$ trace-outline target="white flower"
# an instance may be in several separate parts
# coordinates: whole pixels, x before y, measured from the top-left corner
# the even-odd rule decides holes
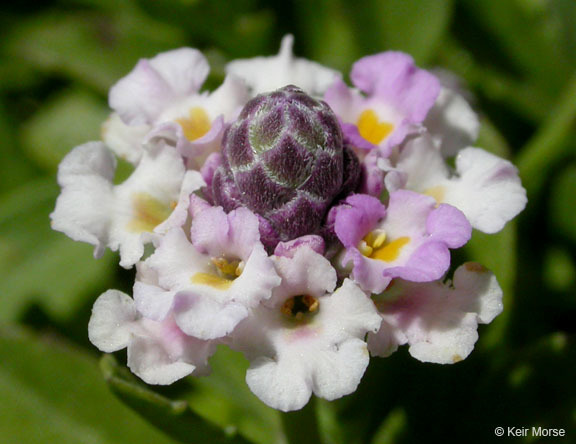
[[[177,324],[186,334],[203,339],[211,339],[227,336],[248,313],[248,308],[256,305],[262,300],[270,297],[272,288],[278,285],[280,280],[276,273],[272,262],[259,241],[258,220],[248,209],[241,208],[226,215],[221,207],[212,207],[197,214],[192,223],[192,244],[181,229],[175,229],[167,233],[160,242],[154,254],[146,260],[145,266],[156,273],[156,278],[150,278],[150,273],[144,269],[146,278],[136,283],[134,290],[136,303],[142,313],[151,319],[160,320],[172,312]]]
[[[133,164],[138,164],[144,152],[144,148],[141,143],[150,130],[150,125],[126,125],[117,113],[112,113],[102,126],[101,136],[104,143],[109,148],[120,158],[124,159]]]
[[[493,274],[479,264],[467,263],[455,270],[453,282],[443,283],[439,281],[427,283],[418,283],[396,280],[390,288],[377,298],[376,303],[382,317],[382,325],[378,333],[369,335],[368,343],[370,351],[373,355],[386,357],[393,353],[399,345],[410,344],[409,353],[420,361],[446,364],[461,361],[470,354],[478,338],[477,325],[490,323],[502,310],[502,291]]]
[[[110,90],[109,101],[111,107],[126,125],[134,126],[140,130],[127,130],[113,117],[105,131],[106,138],[112,141],[115,148],[130,158],[138,157],[136,153],[127,153],[121,141],[134,134],[147,133],[141,141],[146,145],[162,142],[175,146],[182,155],[192,160],[194,168],[199,169],[206,157],[219,149],[226,122],[232,121],[248,99],[248,92],[243,80],[233,76],[228,76],[220,87],[212,93],[200,93],[200,89],[209,72],[209,66],[204,56],[197,50],[190,48],[183,48],[162,53],[151,59],[142,59],[130,73],[115,84]]]
[[[397,158],[390,163],[390,159],[380,159],[380,166],[387,171],[385,182],[389,191],[404,188],[432,196],[439,203],[446,203],[454,206],[464,213],[474,228],[487,233],[495,233],[501,230],[508,221],[512,219],[524,209],[527,201],[525,190],[521,184],[516,167],[508,161],[479,148],[469,147],[460,150],[455,159],[455,170],[451,171],[444,159],[441,152],[434,144],[430,136],[425,133],[419,137],[409,140],[402,148]]]
[[[128,348],[128,367],[148,384],[170,384],[190,374],[200,375],[209,373],[207,359],[215,352],[215,343],[185,336],[170,317],[161,322],[156,322],[141,317],[129,296],[117,290],[109,290],[98,298],[93,308],[88,328],[90,341],[103,352],[109,353]]]
[[[440,92],[439,96],[427,116],[424,125],[432,136],[434,143],[440,150],[444,157],[451,157],[457,154],[459,150],[474,143],[478,136],[480,124],[477,114],[472,109],[464,97],[452,89],[443,87]]]
[[[431,135],[435,145],[441,150],[443,157],[451,157],[457,154],[460,149],[471,145],[476,141],[480,128],[480,122],[477,114],[469,104],[471,94],[463,87],[461,79],[451,72],[436,68],[433,72],[440,81],[442,87],[437,100],[424,121],[424,125]]]
[[[200,188],[204,183],[199,173],[194,171],[186,171],[181,157],[171,147],[145,152],[140,162],[130,177],[120,185],[114,185],[113,180],[117,161],[108,148],[100,142],[92,142],[77,147],[64,158],[59,167],[58,181],[62,189],[54,211],[51,215],[53,229],[63,232],[73,239],[95,245],[95,257],[101,256],[106,247],[120,252],[120,266],[130,267],[138,261],[144,252],[144,245],[156,238],[158,233],[183,224],[187,217],[188,195],[193,191]]]
[[[244,352],[251,362],[246,378],[249,387],[261,400],[271,407],[285,411],[300,409],[307,403],[312,393],[325,399],[332,400],[353,392],[356,388],[368,364],[369,358],[364,340],[365,334],[369,331],[375,332],[381,322],[373,303],[352,281],[346,279],[341,287],[333,293],[336,282],[336,273],[326,258],[303,245],[292,257],[276,257],[276,267],[282,279],[281,285],[274,290],[271,298],[254,308],[250,316],[239,325],[232,336],[232,346]]]
[[[258,57],[250,59],[235,60],[229,63],[226,68],[227,72],[243,79],[251,89],[253,95],[271,91],[292,84],[302,89],[312,96],[321,97],[333,82],[341,77],[341,73],[314,62],[293,56],[292,49],[294,40],[292,35],[286,35],[282,41],[280,50],[278,55],[269,57]]]

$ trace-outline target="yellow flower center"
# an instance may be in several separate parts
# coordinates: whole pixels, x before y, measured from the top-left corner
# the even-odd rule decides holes
[[[219,290],[225,290],[229,288],[237,277],[241,275],[244,267],[244,262],[239,260],[231,260],[222,257],[218,258],[212,258],[211,261],[216,268],[215,273],[209,273],[199,272],[194,274],[190,279],[191,283],[209,286]]]
[[[281,308],[281,313],[293,320],[302,320],[305,315],[316,312],[319,307],[319,303],[317,299],[309,295],[298,295],[290,298],[285,301]]]
[[[389,240],[385,232],[379,230],[375,230],[367,234],[360,243],[358,247],[359,251],[365,256],[374,259],[380,260],[386,262],[392,262],[398,258],[403,247],[411,241],[410,237],[400,237],[393,240]]]
[[[132,199],[133,217],[128,224],[128,230],[138,233],[145,232],[151,232],[158,225],[168,218],[175,206],[175,202],[165,203],[149,194],[144,192],[133,193]]]
[[[390,135],[395,126],[388,122],[382,122],[380,121],[376,112],[371,109],[367,109],[362,112],[359,117],[357,123],[358,130],[361,136],[369,142],[375,145],[379,144],[383,140]]]
[[[176,122],[182,127],[185,137],[190,141],[198,139],[208,133],[211,127],[211,122],[209,116],[203,108],[199,107],[194,107],[189,110],[188,117],[176,119]]]

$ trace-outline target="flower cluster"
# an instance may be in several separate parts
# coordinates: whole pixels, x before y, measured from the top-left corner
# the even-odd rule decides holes
[[[509,162],[472,145],[478,133],[478,119],[459,91],[441,78],[415,66],[410,56],[394,51],[361,58],[352,66],[350,87],[336,71],[292,55],[292,36],[287,36],[277,56],[231,61],[223,84],[212,92],[200,92],[210,68],[203,54],[185,47],[144,60],[110,89],[109,102],[113,111],[103,127],[103,140],[78,146],[61,162],[58,178],[62,191],[51,217],[53,229],[95,246],[95,257],[107,248],[120,253],[120,266],[137,269],[132,296],[110,289],[96,300],[89,325],[89,340],[104,353],[127,348],[129,369],[149,384],[169,384],[188,375],[203,375],[209,371],[209,359],[220,343],[242,352],[251,363],[245,378],[252,392],[268,405],[284,411],[302,408],[313,394],[331,401],[356,390],[371,356],[387,356],[406,343],[412,356],[424,362],[455,363],[467,357],[476,342],[478,323],[488,323],[502,311],[502,292],[493,274],[475,262],[458,267],[451,280],[445,278],[451,263],[451,249],[461,248],[470,238],[472,229],[495,234],[522,210],[527,201],[515,167]],[[130,177],[118,185],[114,180],[117,156],[134,165]]]

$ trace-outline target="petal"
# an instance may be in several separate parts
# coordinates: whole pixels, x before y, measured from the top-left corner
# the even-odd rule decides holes
[[[204,81],[209,71],[208,63],[200,52],[191,48],[183,48],[162,53],[149,60],[145,59],[140,60],[134,69],[111,88],[109,98],[110,107],[119,114],[123,121],[130,125],[153,124],[170,104],[197,92]]]
[[[201,340],[187,336],[179,329],[172,318],[167,318],[163,323],[155,322],[143,319],[134,334],[128,347],[128,366],[133,372],[149,384],[170,384],[192,373],[196,375],[206,374],[209,370],[207,359],[215,352],[215,343]]]
[[[319,297],[328,292],[332,292],[335,287],[337,277],[334,269],[328,260],[308,247],[304,246],[298,249],[292,258],[275,256],[273,259],[278,273],[282,279],[281,285],[274,290],[271,302],[273,304],[283,303],[286,297],[305,294],[315,297]]]
[[[348,197],[343,204],[332,209],[333,215],[328,218],[334,218],[335,222],[334,227],[336,234],[345,247],[356,247],[362,238],[377,225],[378,221],[384,218],[386,214],[386,209],[378,199],[368,195],[359,194]]]
[[[275,248],[274,253],[275,256],[283,256],[292,258],[297,250],[305,245],[319,254],[323,255],[325,251],[325,243],[323,237],[316,235],[305,235],[307,236],[302,236],[287,242],[279,242]]]
[[[313,357],[314,362],[312,382],[313,393],[322,398],[329,400],[333,400],[349,394],[355,391],[369,363],[369,355],[366,343],[362,339],[352,338],[338,345],[335,351],[316,352]]]
[[[450,253],[446,245],[446,243],[432,241],[423,243],[411,254],[409,258],[404,264],[387,268],[383,270],[384,275],[393,278],[397,277],[414,282],[426,282],[435,280],[441,278],[448,269],[450,265]]]
[[[380,328],[381,319],[372,300],[350,279],[345,279],[342,285],[331,295],[322,299],[321,304],[321,311],[317,316],[317,322],[324,324],[324,333],[333,343],[339,343],[347,339],[351,336],[361,338],[365,336],[366,332],[375,332]]]
[[[376,303],[383,317],[383,326],[378,335],[384,336],[374,342],[370,340],[369,344],[376,344],[376,348],[370,351],[375,354],[382,352],[387,355],[386,347],[379,348],[378,344],[408,343],[410,347],[409,351],[412,356],[424,362],[447,363],[454,363],[466,358],[473,348],[478,337],[477,330],[478,323],[490,322],[502,309],[502,292],[492,273],[477,264],[468,263],[461,266],[455,272],[453,285],[439,281],[419,284],[396,280],[389,293],[383,293]]]
[[[143,154],[143,142],[150,129],[150,125],[129,125],[125,124],[117,113],[112,113],[108,119],[104,123],[102,127],[102,140],[118,157],[122,158],[135,165],[139,162]]]
[[[171,311],[173,306],[174,297],[177,292],[171,291],[167,291],[157,285],[136,281],[133,288],[134,300],[138,311],[146,318],[156,321],[163,321]]]
[[[280,284],[281,280],[276,271],[272,260],[267,254],[262,245],[255,245],[248,259],[245,263],[244,268],[240,276],[235,279],[230,289],[230,297],[235,301],[240,302],[248,307],[254,307],[263,300],[269,299],[272,293],[272,289],[276,287]]]
[[[159,54],[150,60],[150,65],[158,72],[176,97],[183,97],[198,92],[205,80],[209,72],[209,65],[203,54],[198,50],[191,48],[181,48]]]
[[[384,271],[386,267],[381,261],[376,260],[372,260],[364,256],[355,248],[349,250],[342,261],[343,266],[352,260],[354,265],[351,275],[354,281],[361,286],[362,289],[368,292],[375,293],[379,293],[385,290],[392,280],[392,277],[385,275]]]
[[[103,352],[111,353],[127,347],[130,340],[132,329],[132,324],[140,318],[137,312],[132,299],[126,294],[116,290],[108,290],[97,299],[93,307],[91,317],[88,326],[88,333],[90,341]]]
[[[252,90],[253,95],[274,90],[287,85],[292,84],[299,87],[309,94],[320,98],[332,82],[341,76],[338,72],[311,61],[294,57],[292,53],[293,38],[290,34],[283,38],[279,55],[270,57],[259,57],[232,61],[226,67],[227,74],[233,74],[243,79]]]
[[[116,167],[115,159],[108,149],[100,142],[91,142],[75,148],[64,158],[59,167],[58,178],[62,191],[56,203],[56,208],[50,216],[52,223],[52,228],[65,234],[75,240],[89,243],[95,246],[95,256],[100,256],[109,242],[110,215],[114,206],[114,200],[111,183]]]
[[[453,284],[455,288],[459,289],[462,300],[462,309],[469,312],[475,312],[478,316],[478,322],[484,324],[490,323],[495,317],[501,313],[503,309],[502,298],[503,294],[494,274],[480,264],[469,262],[458,268],[454,274]]]
[[[214,115],[223,115],[226,122],[232,122],[236,119],[241,109],[250,99],[250,95],[245,81],[242,79],[232,74],[226,76],[221,86],[211,93],[206,103],[206,108]]]
[[[267,357],[260,357],[252,362],[246,374],[246,381],[251,391],[266,404],[271,407],[286,412],[300,409],[307,403],[310,398],[312,391],[310,384],[306,380],[304,367],[294,360],[281,364]]]
[[[436,204],[435,200],[427,196],[407,190],[399,190],[390,194],[387,215],[383,222],[380,224],[380,228],[384,229],[390,238],[396,238],[404,236],[409,236],[413,238],[427,234],[426,227],[427,221]]]
[[[480,127],[479,118],[463,96],[457,93],[454,89],[443,87],[435,104],[428,114],[424,123],[426,127],[432,136],[434,143],[440,150],[444,157],[451,157],[457,154],[459,150],[472,144],[477,139]]]
[[[425,133],[419,137],[409,140],[403,147],[396,165],[396,169],[408,175],[406,182],[402,187],[412,190],[422,192],[442,184],[448,178],[450,174],[449,170],[439,150],[435,147],[429,134]]]
[[[142,59],[130,73],[121,79],[110,89],[109,96],[109,105],[121,118],[127,125],[140,125],[151,124],[167,105],[170,101],[174,100],[174,95],[169,86],[159,73],[155,70],[147,60]]]
[[[195,369],[195,366],[186,362],[178,361],[174,361],[168,354],[161,343],[142,337],[134,337],[128,350],[127,364],[131,371],[148,384],[153,384],[168,385],[193,373]]]
[[[522,211],[527,203],[526,192],[522,186],[516,168],[510,162],[478,148],[466,148],[459,153],[456,159],[456,171],[459,177],[452,179],[446,186],[444,201],[460,209],[470,221],[474,228],[487,233],[495,233],[501,230],[508,221],[512,219]]]
[[[344,81],[338,78],[330,86],[326,91],[324,95],[324,99],[334,111],[341,121],[346,122],[350,122],[354,121],[356,116],[355,109],[360,105],[361,97],[358,92],[349,88]]]
[[[188,289],[191,286],[190,279],[196,272],[205,272],[210,271],[210,258],[198,252],[188,240],[182,230],[177,228],[170,231],[164,235],[155,251],[147,261],[148,265],[158,273],[158,281],[162,287],[175,291]]]
[[[422,122],[433,105],[440,91],[440,84],[436,77],[430,73],[415,66],[412,58],[405,53],[389,51],[360,59],[354,64],[350,76],[354,85],[369,95],[376,95],[386,99],[395,108],[401,111],[411,124]]]
[[[190,195],[195,191],[206,185],[199,172],[195,171],[186,171],[183,179],[177,204],[168,218],[162,223],[155,227],[154,231],[158,233],[165,233],[173,228],[182,227],[188,218],[188,210],[190,203]]]
[[[386,322],[382,322],[379,330],[374,334],[369,334],[368,339],[368,348],[373,356],[388,357],[397,351],[399,345],[407,343],[407,341],[399,330],[391,326]],[[400,339],[396,337],[400,335]]]
[[[170,146],[154,151],[146,151],[139,165],[128,179],[114,188],[115,200],[114,212],[109,215],[111,222],[109,235],[110,239],[109,245],[112,250],[119,249],[121,258],[120,265],[126,268],[130,267],[138,261],[144,252],[144,245],[153,241],[157,236],[153,230],[171,216],[174,206],[178,203],[185,172],[185,168],[181,158]],[[182,216],[181,212],[175,215],[173,220],[169,224]]]
[[[249,209],[241,208],[231,211],[227,216],[222,207],[212,207],[198,213],[193,221],[191,231],[192,241],[197,248],[213,257],[226,256],[234,256],[239,259],[247,260],[255,244],[259,244],[260,236],[258,219]]]
[[[434,210],[429,215],[426,222],[426,228],[428,233],[430,233],[430,238],[444,243],[450,248],[457,248],[461,247],[469,241],[471,237],[472,228],[465,215],[459,210],[451,205],[441,204]]]
[[[203,340],[220,338],[225,336],[232,332],[239,322],[243,320],[248,315],[248,311],[245,305],[229,301],[220,301],[208,295],[195,292],[180,292],[175,295],[174,306],[174,315],[177,325],[187,334]]]

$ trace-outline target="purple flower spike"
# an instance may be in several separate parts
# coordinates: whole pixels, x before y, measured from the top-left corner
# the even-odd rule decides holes
[[[259,95],[245,106],[238,119],[228,130],[223,143],[223,163],[214,174],[211,191],[214,204],[221,205],[227,212],[243,205],[261,217],[260,230],[263,242],[271,252],[278,242],[285,242],[304,235],[319,233],[330,205],[356,189],[360,180],[360,165],[354,154],[343,146],[342,135],[336,116],[325,103],[314,99],[295,86],[287,86],[271,93]]]

